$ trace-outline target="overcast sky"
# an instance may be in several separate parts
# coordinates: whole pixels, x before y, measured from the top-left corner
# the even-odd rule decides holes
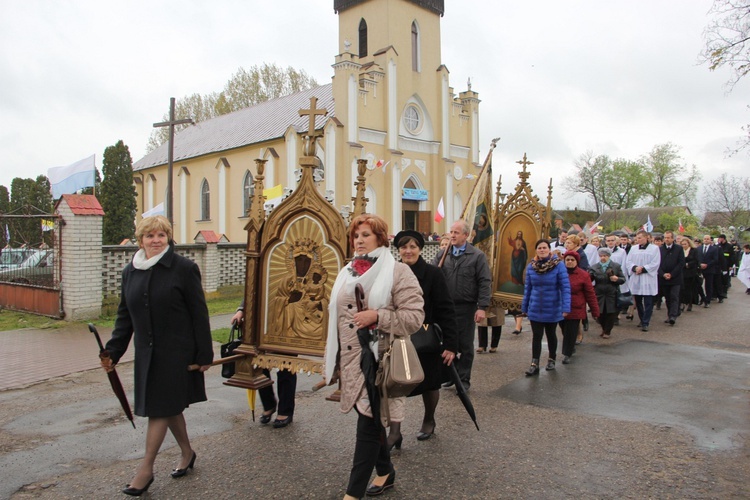
[[[519,2],[515,0],[446,0],[442,28],[442,62],[448,67],[455,92],[465,91],[468,77],[480,97],[480,140],[482,160],[493,137],[501,136],[493,164],[496,176],[502,172],[505,192],[517,183],[517,162],[525,152],[533,163],[531,182],[540,198],[546,198],[546,185],[553,177],[556,209],[582,202],[562,192],[561,184],[577,157],[587,151],[635,160],[658,144],[672,142],[680,148],[684,163],[697,166],[707,181],[723,173],[747,176],[748,154],[727,158],[726,149],[735,145],[743,134],[741,127],[750,121],[750,80],[741,81],[731,94],[726,94],[727,71],[712,72],[697,63],[711,0],[633,0],[626,2],[588,0]],[[13,177],[34,177],[94,154],[100,171],[103,150],[121,139],[129,146],[134,162],[143,156],[152,127],[168,109],[169,98],[218,91],[240,66],[247,67],[265,62],[307,70],[321,84],[330,82],[335,54],[340,53],[337,36],[338,20],[331,0],[285,0],[278,2],[216,1],[88,1],[0,0],[3,14],[0,20],[0,183],[9,187]]]

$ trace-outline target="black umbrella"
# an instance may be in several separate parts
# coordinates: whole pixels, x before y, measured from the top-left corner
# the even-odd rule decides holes
[[[357,330],[357,334],[361,347],[360,367],[364,375],[365,381],[365,385],[373,416],[378,428],[382,428],[382,423],[380,419],[380,395],[375,383],[377,370],[377,361],[370,347],[370,343],[372,338],[372,333],[368,326]],[[357,310],[361,312],[366,309],[364,302],[364,292],[361,284],[355,285],[355,295]]]
[[[134,418],[126,395],[116,370],[113,368],[111,371],[107,372],[108,377],[113,391],[120,402],[123,410],[130,421],[135,430]],[[89,322],[88,328],[95,336],[100,349],[100,359],[109,358],[110,356],[109,352],[104,348],[98,332],[93,324]]]
[[[466,390],[462,383],[457,371],[454,360],[448,367],[450,377],[456,388],[457,394],[476,427],[478,431],[479,429],[475,410]],[[442,331],[437,323],[432,325],[441,343],[443,343]]]

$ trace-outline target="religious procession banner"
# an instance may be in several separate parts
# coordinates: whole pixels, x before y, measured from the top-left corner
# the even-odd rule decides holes
[[[463,210],[461,218],[467,221],[471,226],[470,241],[477,248],[484,252],[487,257],[490,268],[492,270],[494,244],[492,190],[492,154],[496,143],[493,141],[481,172],[475,184],[471,194]]]
[[[492,154],[498,139],[491,142],[490,150],[486,158],[482,169],[462,213],[462,219],[467,221],[471,225],[470,242],[485,254],[491,274],[494,276],[493,268],[495,247],[494,214],[492,200]],[[501,323],[504,316],[503,311],[499,310],[492,304],[488,310],[486,319],[479,326],[496,326]]]

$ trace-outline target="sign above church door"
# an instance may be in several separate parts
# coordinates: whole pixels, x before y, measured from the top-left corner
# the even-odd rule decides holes
[[[428,200],[428,191],[422,189],[402,188],[402,199],[407,200],[420,201],[424,201]]]

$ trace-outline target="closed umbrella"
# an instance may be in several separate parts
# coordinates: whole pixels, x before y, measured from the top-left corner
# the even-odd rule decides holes
[[[448,367],[451,380],[454,384],[459,398],[476,427],[478,431],[479,429],[475,410],[466,390],[458,374],[455,363],[450,363],[452,364]],[[442,331],[437,323],[432,325],[441,343],[443,343]]]
[[[378,428],[383,428],[380,416],[380,405],[381,407],[380,395],[375,383],[377,370],[377,361],[370,347],[372,336],[372,331],[367,327],[357,329],[357,334],[361,347],[360,367],[363,373],[365,380],[365,387],[374,419]],[[361,285],[357,284],[355,287],[355,297],[358,311],[362,311],[366,309],[364,305],[364,291]]]
[[[107,373],[112,389],[119,401],[123,410],[130,421],[135,430],[134,418],[126,395],[116,370],[114,368]],[[100,349],[100,353],[99,355],[101,359],[109,358],[110,354],[104,347],[98,332],[93,324],[89,322],[88,326],[89,330],[94,334]]]

